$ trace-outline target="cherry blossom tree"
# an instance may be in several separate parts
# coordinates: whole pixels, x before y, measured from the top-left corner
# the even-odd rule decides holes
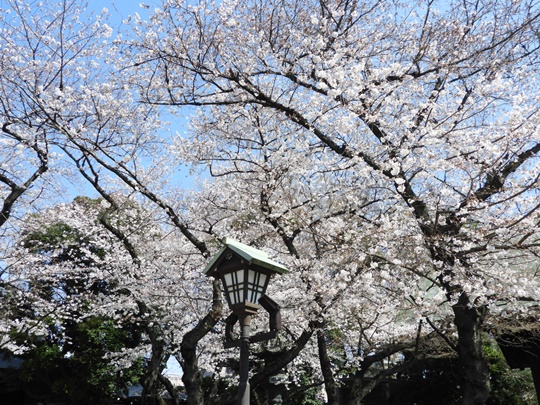
[[[225,131],[219,134],[202,129],[191,143],[179,140],[177,148],[179,154],[193,155],[207,163],[216,177],[197,197],[200,209],[206,212],[200,230],[209,233],[225,232],[240,240],[248,241],[280,258],[291,270],[291,274],[273,281],[274,289],[269,294],[283,305],[283,320],[289,333],[281,338],[281,347],[273,347],[273,361],[266,364],[251,380],[253,386],[288,366],[292,380],[305,368],[317,370],[316,377],[324,380],[330,403],[336,403],[340,376],[358,368],[358,385],[365,380],[366,373],[374,371],[377,362],[416,344],[430,335],[418,329],[418,321],[422,314],[442,313],[436,306],[446,299],[439,289],[428,287],[437,280],[431,279],[429,266],[415,255],[426,250],[413,233],[396,235],[395,227],[407,227],[406,223],[388,223],[388,216],[395,211],[375,195],[362,195],[357,183],[359,179],[350,173],[350,178],[339,169],[330,171],[320,162],[316,152],[298,155],[290,147],[287,129],[273,119],[276,114],[259,114],[256,109],[238,109]],[[376,374],[373,385],[359,388],[356,397],[361,400],[379,380],[410,365],[397,363],[392,369]],[[349,356],[327,354],[338,347]],[[333,339],[333,348],[328,348],[330,337],[339,335],[339,339]],[[394,283],[393,276],[401,272],[399,283]],[[239,148],[240,144],[251,145],[249,151]],[[343,189],[350,182],[351,190]],[[402,245],[409,245],[407,253]]]
[[[54,144],[58,141],[58,129],[52,124],[63,106],[69,109],[69,97],[65,96],[77,85],[83,84],[91,63],[87,56],[96,54],[96,43],[106,32],[107,26],[100,23],[100,18],[89,22],[78,20],[78,15],[82,12],[79,3],[72,1],[64,1],[41,10],[36,2],[29,3],[9,1],[2,3],[0,22],[0,37],[2,41],[0,92],[1,107],[0,114],[2,149],[2,170],[1,174],[3,206],[1,224],[5,224],[16,205],[22,204],[24,199],[31,202],[38,198],[51,198],[52,194],[39,195],[44,192],[57,191],[59,186],[53,184],[52,178],[62,171]]]
[[[161,385],[159,378],[167,360],[176,345],[192,327],[198,315],[207,305],[206,301],[196,299],[198,288],[207,289],[205,282],[201,284],[198,265],[194,268],[185,262],[194,255],[193,246],[169,230],[161,229],[152,212],[147,211],[128,199],[117,196],[114,200],[121,209],[117,210],[106,201],[77,198],[72,204],[56,206],[39,215],[28,217],[21,232],[21,242],[10,254],[10,274],[16,281],[12,282],[25,292],[15,315],[20,323],[33,323],[39,326],[33,334],[18,334],[19,345],[28,344],[45,329],[54,327],[55,341],[64,342],[67,348],[77,343],[69,341],[70,325],[80,325],[90,319],[101,318],[113,323],[116,329],[138,331],[139,343],[107,354],[110,364],[118,370],[127,369],[142,356],[149,356],[141,383],[145,389],[146,403],[153,403]]]
[[[96,16],[83,17],[81,2],[73,0],[47,3],[11,1],[2,3],[1,33],[6,52],[2,53],[1,69],[2,137],[2,170],[3,225],[17,204],[19,220],[26,213],[57,201],[66,180],[78,182],[82,179],[117,212],[121,209],[112,196],[121,191],[127,195],[140,192],[154,208],[158,207],[170,222],[197,251],[202,259],[210,254],[203,241],[191,234],[178,211],[182,210],[180,191],[168,192],[167,179],[175,169],[167,161],[166,142],[157,131],[165,127],[158,117],[156,108],[137,102],[129,76],[122,73],[122,59],[116,50],[120,39],[111,37],[112,31],[106,21],[106,10]],[[182,349],[187,353],[194,353],[197,342],[219,319],[220,299],[216,298],[214,309],[206,316],[185,318],[180,324],[186,328]],[[8,263],[2,278],[2,286],[16,292],[14,306],[26,292],[16,288],[19,279],[16,260],[10,256],[13,241],[17,239],[18,225],[13,222],[13,231],[8,238],[2,238],[3,250],[2,264]],[[105,215],[101,215],[99,224],[115,237],[124,251],[124,259],[132,262],[125,271],[135,274],[142,260],[129,237]],[[150,328],[156,355],[153,375],[148,375],[147,385],[152,386],[158,378],[163,358],[171,354],[162,350],[167,340],[163,333]],[[29,329],[8,319],[3,327],[2,342],[14,350],[8,332],[15,328],[21,332]],[[3,300],[3,314],[9,313],[8,300]],[[46,171],[49,176],[46,182],[37,183]],[[193,355],[190,361],[197,363],[197,357]],[[219,292],[217,282],[213,287]],[[199,324],[199,329],[189,329]]]
[[[407,349],[421,359],[423,343],[436,335],[458,354],[462,363],[462,403],[484,403],[489,393],[489,372],[481,351],[481,331],[504,319],[531,316],[523,301],[538,302],[537,258],[538,252],[538,9],[534,2],[497,0],[452,3],[344,1],[291,2],[230,0],[218,3],[165,0],[147,22],[135,14],[124,37],[112,33],[105,13],[84,19],[78,1],[63,1],[39,10],[36,2],[7,1],[0,20],[5,51],[0,57],[1,145],[0,179],[3,202],[0,227],[39,206],[61,187],[62,178],[82,179],[101,197],[100,207],[82,202],[57,206],[37,217],[27,216],[25,227],[30,233],[62,223],[100,248],[84,250],[90,261],[66,264],[50,258],[56,254],[11,244],[22,235],[13,225],[2,259],[7,266],[1,285],[13,300],[2,300],[3,329],[44,334],[43,324],[5,315],[25,299],[36,308],[32,319],[119,315],[117,320],[139,321],[148,343],[135,354],[151,354],[143,384],[148,391],[156,390],[164,360],[173,355],[181,362],[189,404],[204,404],[201,368],[218,370],[232,354],[221,348],[220,320],[224,314],[219,283],[206,281],[200,272],[225,235],[269,252],[293,271],[272,284],[269,294],[283,306],[285,328],[277,340],[253,348],[260,361],[250,380],[257,399],[269,377],[287,368],[291,381],[299,380],[303,369],[313,370],[313,377],[324,384],[329,403],[336,403],[341,373],[354,374],[352,403],[359,403],[379,380],[412,365],[399,354]],[[56,301],[17,287],[29,282],[56,285],[63,276],[88,286],[105,279],[115,293],[99,295],[87,288]],[[169,137],[161,112],[196,106],[188,136]],[[186,191],[172,181],[179,166],[188,163],[201,170],[203,179],[196,190]],[[369,385],[364,383],[367,372],[377,372]],[[265,328],[265,318],[260,317],[253,327]],[[391,368],[376,368],[384,358]]]
[[[306,255],[297,244],[310,234],[315,250],[322,238],[346,247],[377,269],[388,290],[410,294],[407,275],[422,276],[443,292],[446,303],[439,316],[445,318],[451,310],[457,338],[456,349],[463,367],[462,403],[483,404],[489,395],[489,371],[481,350],[481,334],[489,312],[497,317],[497,302],[506,302],[505,311],[515,314],[525,310],[518,303],[522,298],[537,300],[537,281],[530,267],[536,260],[538,245],[538,52],[539,10],[535,2],[482,1],[476,2],[369,2],[353,1],[281,2],[236,1],[187,3],[166,0],[148,23],[140,23],[140,38],[126,52],[140,72],[141,95],[150,105],[203,106],[193,123],[195,144],[179,145],[179,155],[195,154],[192,161],[205,163],[213,175],[245,181],[243,193],[232,198],[246,222],[260,220],[279,235],[283,252],[301,261]],[[345,264],[310,251],[309,271],[301,272],[294,284],[319,281],[321,306],[337,297],[326,282]],[[365,248],[347,233],[350,226],[356,234],[373,236]],[[333,227],[315,230],[326,216],[334,221]],[[422,309],[429,299],[413,295],[410,299]],[[296,170],[305,167],[297,176],[281,176],[279,171]],[[257,204],[258,217],[250,218],[249,204]],[[355,298],[371,300],[374,296],[359,290]],[[249,175],[265,186],[248,183]]]
[[[2,229],[1,249],[2,287],[9,289],[10,270],[7,266],[5,253],[16,236],[19,221],[28,212],[34,210],[44,201],[54,201],[61,188],[57,180],[60,173],[67,171],[60,164],[54,142],[58,132],[51,126],[40,108],[40,101],[44,98],[54,99],[56,104],[61,103],[58,99],[63,88],[73,83],[68,73],[79,57],[84,58],[90,38],[99,37],[99,24],[95,26],[75,21],[80,9],[75,2],[64,2],[55,5],[54,10],[38,10],[35,3],[2,2],[0,16],[0,36],[2,43],[0,70],[0,120],[1,166],[0,177],[3,206],[0,221]],[[2,344],[11,344],[4,340],[10,327],[23,328],[21,324],[11,324],[2,336]],[[14,303],[19,302],[21,291],[14,295]],[[2,306],[9,309],[8,300],[4,298]],[[75,18],[69,22],[65,19],[69,13]]]

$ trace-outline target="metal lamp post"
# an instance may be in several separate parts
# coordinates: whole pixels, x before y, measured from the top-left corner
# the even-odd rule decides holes
[[[249,371],[249,343],[253,341],[250,332],[251,317],[262,306],[271,313],[271,329],[277,329],[280,322],[279,315],[276,323],[276,312],[279,313],[279,306],[265,295],[269,280],[275,274],[283,274],[288,270],[280,264],[270,260],[265,252],[259,250],[228,238],[224,238],[221,242],[225,245],[210,261],[203,271],[208,276],[220,278],[223,284],[227,300],[234,317],[232,322],[227,321],[229,329],[236,320],[240,320],[241,336],[239,343],[240,349],[239,405],[250,405],[250,389],[248,377]],[[264,339],[271,337],[268,333]]]

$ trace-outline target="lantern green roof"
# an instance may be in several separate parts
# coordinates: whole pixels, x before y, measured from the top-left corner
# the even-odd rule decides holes
[[[222,256],[229,250],[236,254],[251,265],[254,265],[265,268],[271,271],[280,274],[288,273],[288,269],[282,265],[268,258],[268,254],[265,252],[237,241],[230,238],[223,238],[221,241],[224,245],[217,254],[213,256],[203,271],[203,273],[209,276],[212,276],[216,266]]]

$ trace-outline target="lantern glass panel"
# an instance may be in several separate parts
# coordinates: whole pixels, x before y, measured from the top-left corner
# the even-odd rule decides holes
[[[234,305],[243,301],[244,289],[244,269],[233,272],[224,274],[223,280],[225,285],[226,292],[232,305]]]
[[[257,304],[260,298],[264,293],[265,288],[266,284],[267,275],[263,273],[254,271],[249,269],[248,274],[248,288],[247,301],[250,303]]]
[[[232,285],[232,274],[230,273],[228,273],[224,275],[224,282],[226,287],[228,287]]]

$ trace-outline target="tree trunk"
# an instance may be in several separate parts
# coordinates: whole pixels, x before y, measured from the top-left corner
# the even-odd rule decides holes
[[[346,405],[360,405],[363,401],[363,378],[364,373],[360,370],[357,370],[354,377],[353,382],[350,389],[349,398]]]
[[[187,405],[204,405],[204,397],[202,387],[202,375],[198,366],[198,360],[195,346],[182,345],[181,349],[183,374],[182,379],[186,390],[187,398]]]
[[[160,337],[160,333],[149,327],[148,332],[152,347],[151,357],[148,363],[147,370],[145,374],[141,380],[141,384],[143,388],[141,399],[141,405],[157,405],[162,403],[159,394],[160,382],[159,378],[163,369],[165,352],[165,342]]]
[[[213,328],[222,316],[222,308],[220,283],[218,279],[213,279],[213,301],[211,310],[193,329],[184,335],[180,348],[181,358],[177,358],[182,367],[183,371],[182,380],[185,386],[187,397],[187,405],[204,405],[204,395],[202,387],[202,374],[198,366],[197,345],[200,340]]]
[[[458,343],[457,348],[462,370],[461,377],[461,388],[462,394],[461,405],[484,405],[488,399],[490,391],[489,380],[490,375],[489,366],[483,354],[482,347],[482,326],[487,310],[487,306],[474,306],[466,293],[462,293],[456,305],[452,306],[455,316],[454,320],[458,333]]]
[[[338,405],[338,392],[337,385],[332,372],[331,362],[328,356],[327,346],[326,341],[323,330],[317,330],[317,336],[319,359],[320,363],[324,380],[325,388],[327,395],[327,405]]]
[[[170,405],[180,405],[180,403],[178,393],[176,389],[171,382],[166,376],[162,375],[160,375],[159,379],[161,380],[160,381],[166,389],[170,396],[171,396]]]

